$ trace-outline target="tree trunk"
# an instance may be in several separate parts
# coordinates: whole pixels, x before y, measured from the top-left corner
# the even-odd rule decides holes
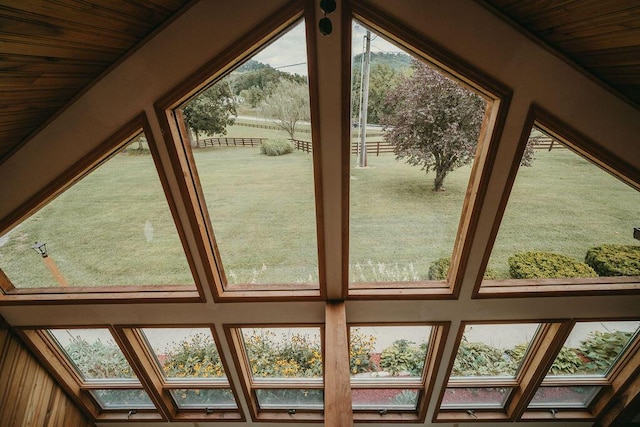
[[[443,184],[445,178],[447,174],[447,170],[446,169],[440,170],[441,169],[436,169],[436,176],[434,180],[434,184],[433,191],[444,191]]]

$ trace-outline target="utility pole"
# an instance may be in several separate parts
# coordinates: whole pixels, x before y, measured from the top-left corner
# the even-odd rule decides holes
[[[359,146],[358,167],[367,167],[366,137],[367,115],[368,108],[369,88],[370,62],[370,51],[371,33],[367,30],[365,37],[365,51],[363,59],[363,78],[361,90],[363,95],[362,100],[360,116],[360,139]]]

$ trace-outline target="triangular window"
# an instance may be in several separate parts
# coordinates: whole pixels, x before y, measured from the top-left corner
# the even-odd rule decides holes
[[[182,140],[193,161],[205,206],[211,226],[210,238],[216,250],[216,264],[226,288],[257,290],[259,285],[279,285],[291,290],[318,288],[318,261],[311,126],[307,76],[305,22],[298,21],[278,38],[226,76],[220,78],[175,110],[176,117],[184,119]]]
[[[89,291],[98,287],[132,287],[167,285],[193,286],[193,278],[154,162],[155,148],[144,133],[139,131],[123,141],[119,141],[118,148],[103,161],[76,180],[74,184],[18,225],[0,237],[0,266],[10,282],[2,285],[7,293],[13,288],[65,288]]]
[[[410,55],[360,23],[353,21],[352,94],[349,249],[349,277],[352,287],[393,285],[402,287],[401,282],[443,281],[447,279],[455,247],[460,249],[462,242],[457,237],[474,163],[483,132],[482,126],[490,101],[436,67]]]
[[[491,254],[485,276],[498,279],[529,279],[526,284],[537,285],[541,279],[556,279],[576,285],[601,281],[610,282],[612,276],[640,276],[640,246],[633,236],[640,200],[640,193],[579,155],[576,150],[539,126],[534,126],[530,133],[521,163],[517,173]]]

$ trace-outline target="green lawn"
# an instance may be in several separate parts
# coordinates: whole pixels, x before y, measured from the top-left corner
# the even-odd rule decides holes
[[[119,154],[107,163],[0,240],[0,266],[18,287],[51,286],[57,285],[39,257],[29,247],[36,241],[45,241],[52,257],[71,286],[166,284],[192,284],[192,280],[171,217],[148,155]],[[277,158],[260,155],[259,148],[219,147],[194,150],[208,208],[230,283],[317,282],[317,253],[311,155],[299,152]],[[426,279],[430,262],[451,255],[471,167],[462,167],[447,176],[444,192],[431,192],[433,176],[396,160],[393,155],[369,156],[369,168],[351,170],[351,280],[399,280]],[[587,248],[604,243],[635,244],[630,232],[637,223],[640,194],[567,150],[538,151],[532,168],[521,168],[489,265],[506,275],[508,255],[524,250],[548,250],[583,259]],[[264,135],[264,129],[231,127],[229,136],[251,136],[254,130]]]

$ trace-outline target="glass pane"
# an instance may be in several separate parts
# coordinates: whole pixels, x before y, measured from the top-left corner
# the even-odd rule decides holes
[[[388,380],[395,381],[399,377],[420,379],[422,377],[431,330],[431,326],[405,326],[350,326],[350,367],[352,380],[365,381],[383,381]]]
[[[193,279],[145,137],[141,134],[114,156],[20,224],[0,238],[0,251],[1,267],[17,288],[155,285],[193,285]],[[33,247],[40,247],[48,256],[40,256]]]
[[[225,378],[225,372],[210,329],[206,328],[144,328],[142,331],[153,352],[156,359],[166,378],[170,379],[183,378]]]
[[[222,409],[238,409],[231,389],[172,389],[170,392],[179,409],[205,408]]]
[[[556,358],[547,376],[569,376],[573,375],[606,376],[617,360],[627,347],[633,338],[638,332],[640,321],[624,321],[620,322],[577,322]]]
[[[291,140],[297,139],[311,146],[309,95],[306,72],[306,44],[304,22],[300,22],[243,65],[180,107],[189,131],[192,151],[228,284],[318,284],[318,268],[312,155],[306,151],[295,149]]]
[[[445,279],[453,249],[486,106],[484,99],[439,71],[412,57],[359,23],[353,22],[351,168],[350,175],[350,282],[355,283],[380,282],[409,282]]]
[[[416,410],[419,394],[419,390],[415,389],[352,389],[353,410],[379,410],[383,409],[394,410]]]
[[[323,390],[317,389],[257,389],[255,391],[259,407],[262,409],[303,409],[320,410],[324,409],[323,396]]]
[[[539,328],[539,324],[524,324],[518,324],[466,325],[463,336],[452,370],[451,377],[480,377],[495,376],[515,378],[529,347]]]
[[[446,388],[441,405],[441,409],[465,409],[498,408],[503,408],[512,390],[511,388],[469,387],[467,388]]]
[[[629,276],[640,275],[640,247],[633,237],[633,227],[637,225],[637,214],[640,209],[640,193],[567,148],[539,129],[535,127],[530,134],[529,147],[525,153],[528,160],[520,166],[489,261],[489,266],[495,277],[520,279],[609,276]]]
[[[155,406],[145,391],[140,389],[100,389],[89,391],[103,409],[155,409]]]
[[[540,387],[529,404],[529,408],[584,408],[588,407],[595,396],[600,391],[601,387],[591,386],[561,386],[557,387]]]
[[[48,331],[84,380],[101,380],[112,379],[129,380],[137,378],[121,350],[116,343],[108,329],[49,329]]]
[[[241,330],[244,343],[244,347],[253,378],[281,378],[285,379],[306,378],[322,378],[322,352],[320,332],[320,328],[249,328]]]

